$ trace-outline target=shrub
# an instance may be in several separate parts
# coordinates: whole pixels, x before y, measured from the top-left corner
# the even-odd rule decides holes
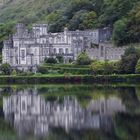
[[[57,59],[59,63],[64,63],[64,59],[63,56],[59,55],[55,57],[57,58],[55,59]]]
[[[11,66],[9,64],[5,63],[6,64],[2,64],[0,67],[0,71],[1,70],[3,74],[8,75],[10,75],[12,70]]]
[[[130,47],[128,48],[127,48],[124,55],[122,56],[119,67],[120,72],[123,73],[130,74],[135,73],[135,68],[139,58],[139,54],[134,47]]]
[[[42,73],[36,73],[35,76],[42,76]]]
[[[47,68],[43,66],[39,66],[37,71],[42,74],[47,74],[48,73],[48,69],[45,69]]]
[[[53,57],[49,58],[45,58],[45,63],[52,64],[56,64],[57,62],[58,61],[54,58]]]
[[[91,65],[91,69],[93,70],[94,74],[103,74],[104,68],[104,66],[103,68],[104,63],[100,61],[93,61],[93,63]]]
[[[12,73],[13,76],[16,76],[17,74],[16,70],[13,70]]]
[[[50,74],[48,73],[57,74],[57,73],[60,74],[68,73],[75,74],[92,74],[92,72],[90,68],[85,68],[79,67],[81,68],[73,67],[75,68],[71,67],[62,67],[53,65],[51,66],[42,66],[38,67],[38,72],[42,73],[43,74]]]
[[[115,62],[103,61],[105,62],[99,61],[93,61],[93,63],[91,65],[91,69],[92,69],[94,74],[98,74],[103,75],[111,74],[118,73],[118,68],[117,63],[119,62]]]
[[[21,72],[17,75],[20,76],[33,76],[35,74],[31,72]]]
[[[0,63],[2,63],[2,55],[0,53]]]
[[[76,63],[79,65],[87,65],[91,64],[91,60],[90,59],[86,53],[87,52],[83,52],[79,54],[77,58]]]
[[[139,59],[136,66],[136,71],[134,71],[138,74],[140,74],[140,59]]]
[[[113,63],[106,61],[105,61],[103,66],[104,70],[103,74],[106,74],[104,75],[109,74],[113,74],[114,72],[114,63]]]

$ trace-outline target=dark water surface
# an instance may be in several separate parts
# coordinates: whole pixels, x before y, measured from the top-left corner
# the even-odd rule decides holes
[[[109,85],[111,86],[93,85],[48,85],[26,86],[17,86],[0,86],[0,140],[140,140],[140,86],[117,86]]]

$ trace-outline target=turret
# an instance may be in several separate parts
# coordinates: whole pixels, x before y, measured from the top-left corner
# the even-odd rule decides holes
[[[39,37],[37,36],[47,35],[48,33],[48,25],[46,24],[33,24],[33,31],[35,35],[35,36]]]
[[[14,36],[15,37],[21,38],[22,37],[24,32],[25,32],[25,25],[21,23],[18,23],[15,27],[16,32]]]

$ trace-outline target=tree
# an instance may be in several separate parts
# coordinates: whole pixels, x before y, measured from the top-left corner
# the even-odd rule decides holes
[[[76,61],[78,65],[88,65],[92,62],[91,61],[89,57],[86,53],[87,52],[83,52],[79,54]]]
[[[2,73],[6,75],[10,75],[11,73],[12,68],[11,67],[9,64],[5,63],[6,64],[2,64],[0,67],[0,71],[1,69]]]
[[[127,16],[127,14],[131,9],[133,6],[134,0],[122,0],[124,1],[120,0],[104,0],[104,6],[101,11],[102,11],[101,15],[99,16],[99,20],[100,24],[103,24],[105,26],[109,26],[107,25],[113,26],[114,22],[116,22],[119,18],[119,20],[126,16]]]
[[[105,75],[109,74],[118,73],[117,70],[117,66],[116,66],[118,62],[114,62],[104,61],[106,62],[98,61],[93,61],[93,63],[91,65],[91,69],[93,70],[94,74],[101,74]]]
[[[0,63],[2,63],[2,55],[0,53]]]
[[[82,29],[84,29],[83,21],[84,21],[85,16],[87,12],[86,10],[81,10],[77,12],[76,12],[73,16],[71,20],[70,20],[68,24],[68,28],[71,30]]]
[[[133,54],[137,54],[135,55],[139,56],[139,52],[137,51],[135,47],[129,46],[131,47],[128,47],[125,51],[124,56],[128,56]]]
[[[6,38],[8,35],[9,37],[9,33],[10,35],[13,31],[13,27],[15,23],[14,22],[10,22],[6,24],[0,24],[0,45],[2,45],[2,40]]]
[[[11,74],[14,76],[18,75],[17,74],[17,71],[15,70],[13,70]]]
[[[128,24],[129,38],[130,42],[135,43],[136,42],[140,42],[140,2],[138,2],[131,11],[128,16],[129,21]]]
[[[121,45],[126,44],[127,41],[128,43],[127,36],[128,33],[127,28],[127,19],[124,19],[116,21],[114,25],[113,36],[113,41],[116,43],[114,44]]]
[[[137,63],[135,73],[140,74],[140,58]]]
[[[96,12],[95,11],[91,11],[91,12],[86,13],[83,21],[84,28],[87,29],[95,28],[96,21],[95,23],[96,20],[95,20],[97,16]]]
[[[135,68],[139,58],[139,54],[134,47],[131,47],[127,48],[124,54],[121,59],[119,66],[119,69],[121,73],[125,73],[130,74],[135,73]]]

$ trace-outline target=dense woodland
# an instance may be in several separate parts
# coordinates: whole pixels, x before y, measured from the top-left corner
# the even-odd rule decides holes
[[[26,24],[30,28],[32,24],[37,22],[40,23],[49,23],[49,31],[54,32],[62,31],[66,25],[70,30],[74,30],[78,29],[82,30],[87,29],[91,29],[109,26],[113,28],[113,33],[112,40],[115,44],[120,45],[128,44],[138,42],[140,42],[140,0],[9,0],[9,2],[3,6],[0,10],[0,40],[3,40],[8,34],[12,32],[12,26],[18,22],[22,22]]]

